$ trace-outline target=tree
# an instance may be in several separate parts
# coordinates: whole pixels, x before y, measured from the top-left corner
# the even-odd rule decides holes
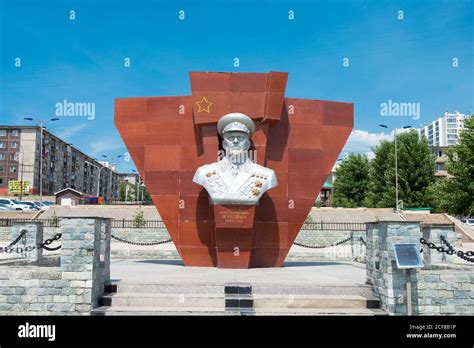
[[[438,209],[455,215],[470,216],[474,216],[474,118],[471,114],[471,117],[465,119],[465,129],[461,132],[458,144],[453,146],[446,152],[448,159],[446,166],[447,171],[453,177],[441,180],[431,187],[430,191],[434,202]]]
[[[125,182],[121,182],[119,185],[118,200],[121,201],[125,201],[126,191],[126,187],[127,183]]]
[[[390,207],[394,205],[392,199],[388,202],[382,201],[386,190],[386,179],[385,175],[388,171],[391,164],[389,159],[391,154],[394,150],[393,142],[385,140],[380,143],[380,145],[372,149],[375,155],[374,159],[371,159],[369,171],[369,179],[368,190],[365,201],[365,206],[372,207]]]
[[[143,201],[146,202],[151,202],[152,200],[150,195],[146,187],[147,186],[143,186],[142,188],[143,192]]]
[[[369,161],[366,155],[351,153],[348,158],[343,160],[337,170],[337,176],[333,186],[333,206],[348,207],[358,207],[362,206],[367,192],[369,176]]]
[[[403,203],[403,207],[417,207],[430,206],[431,200],[427,190],[434,180],[435,164],[435,160],[430,151],[425,137],[421,137],[415,129],[408,132],[397,135],[398,179],[398,188],[399,198]],[[375,157],[372,163],[372,168],[369,175],[370,179],[369,192],[366,201],[367,206],[378,207],[396,207],[395,196],[395,164],[394,141],[385,141],[379,146],[374,149]]]
[[[145,226],[145,222],[144,213],[142,209],[140,208],[136,210],[133,219],[133,224],[134,228],[141,228]]]

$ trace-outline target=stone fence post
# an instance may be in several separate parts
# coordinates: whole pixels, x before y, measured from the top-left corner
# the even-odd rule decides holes
[[[442,242],[441,236],[443,236],[451,245],[455,246],[456,241],[457,237],[453,224],[448,224],[444,225],[424,225],[422,228],[422,235],[428,242],[432,242],[438,246],[442,246],[447,250],[447,246]],[[438,252],[437,250],[431,249],[425,244],[423,247],[423,259],[425,266],[432,265],[453,263],[456,256],[452,255],[448,255],[445,253]]]
[[[380,255],[379,240],[379,233],[380,225],[377,223],[366,223],[366,256],[367,284],[374,285],[376,274],[379,269],[379,259]],[[373,290],[377,293],[375,289]]]
[[[111,219],[101,219],[101,228],[100,261],[100,265],[102,269],[102,273],[101,280],[103,284],[102,289],[110,280],[110,265],[111,243]]]
[[[389,222],[368,223],[367,232],[368,237],[367,246],[367,276],[372,285],[374,291],[380,298],[382,309],[386,310],[389,314],[407,314],[406,283],[405,271],[397,268],[393,247],[393,244],[404,243],[414,243],[418,245],[421,234],[419,222],[397,221]],[[411,280],[414,284],[416,280],[416,271],[411,271]]]
[[[43,242],[43,222],[12,222],[11,237],[11,242],[15,239],[24,231],[26,231],[25,235],[13,248],[14,250],[18,247],[24,248],[31,246],[35,246],[39,243]],[[43,254],[43,248],[35,248],[31,251],[24,251],[20,254],[18,254],[14,251],[14,253],[22,258],[32,262],[37,262],[41,261]]]
[[[106,238],[102,241],[102,231],[106,231],[108,226],[110,232],[110,220],[93,217],[70,218],[64,217],[61,224],[62,242],[60,264],[63,280],[69,280],[72,295],[76,295],[76,302],[75,311],[78,312],[88,313],[92,309],[98,306],[98,299],[103,294],[104,288],[103,274],[110,274],[108,270],[104,270],[105,267],[109,267],[110,261],[105,259],[101,262],[101,243],[106,244]],[[108,257],[110,257],[110,246],[104,246],[104,251],[108,248]],[[110,236],[108,241],[110,245]]]

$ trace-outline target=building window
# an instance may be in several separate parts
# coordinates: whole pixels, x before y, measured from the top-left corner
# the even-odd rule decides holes
[[[9,159],[13,161],[18,161],[18,154],[16,153],[12,154],[11,153]]]
[[[18,148],[18,142],[12,142],[11,144],[11,148]]]
[[[7,135],[7,130],[5,129],[0,129],[0,137],[6,137]]]
[[[19,130],[15,129],[11,131],[11,135],[15,137],[19,136]]]
[[[0,142],[0,148],[6,148],[6,142]]]
[[[439,172],[440,171],[444,170],[444,164],[438,164],[440,163],[436,164],[436,168]]]
[[[4,179],[2,178],[0,178],[0,186],[3,186],[4,182]]]
[[[5,154],[1,153],[0,154],[0,160],[5,160]]]
[[[0,172],[4,172],[4,166],[0,166]]]
[[[10,166],[9,171],[11,173],[16,173],[17,171],[17,167],[15,166]]]

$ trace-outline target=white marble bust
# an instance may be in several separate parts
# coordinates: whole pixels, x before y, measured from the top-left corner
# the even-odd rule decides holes
[[[211,200],[211,204],[244,204],[253,205],[257,204],[261,196],[268,190],[277,186],[277,179],[273,170],[253,163],[249,157],[248,152],[251,144],[250,139],[255,130],[255,125],[251,118],[244,114],[238,113],[230,113],[222,117],[217,124],[217,130],[222,139],[222,145],[226,154],[220,161],[202,166],[198,168],[193,178],[194,182],[204,187],[209,194]]]

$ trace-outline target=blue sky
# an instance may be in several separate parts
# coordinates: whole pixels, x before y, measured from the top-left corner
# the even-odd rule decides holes
[[[44,118],[54,117],[56,103],[64,101],[96,103],[95,120],[89,120],[85,117],[65,117],[47,126],[51,131],[92,156],[124,154],[126,150],[113,123],[113,99],[120,97],[175,95],[190,94],[188,71],[219,71],[250,72],[289,71],[287,96],[293,97],[353,102],[355,106],[355,130],[345,151],[366,152],[381,139],[389,137],[377,124],[384,123],[391,127],[416,126],[429,122],[446,111],[473,112],[473,52],[474,48],[473,1],[452,0],[444,1],[342,1],[131,1],[50,1],[0,0],[0,115],[2,124],[27,124],[23,117]],[[380,116],[380,104],[389,101],[420,103],[421,118]],[[133,163],[119,160],[119,171],[131,171]],[[179,10],[185,10],[185,20],[178,20]],[[124,57],[130,57],[131,67],[124,67]],[[233,67],[234,57],[240,58],[240,67]],[[69,20],[70,10],[75,10],[76,20]],[[289,10],[294,11],[294,20],[287,19]],[[349,67],[342,66],[344,57],[349,58]],[[15,67],[15,58],[21,58],[21,67]],[[453,67],[453,57],[458,59],[458,67]],[[403,11],[403,20],[399,20],[399,11]]]

